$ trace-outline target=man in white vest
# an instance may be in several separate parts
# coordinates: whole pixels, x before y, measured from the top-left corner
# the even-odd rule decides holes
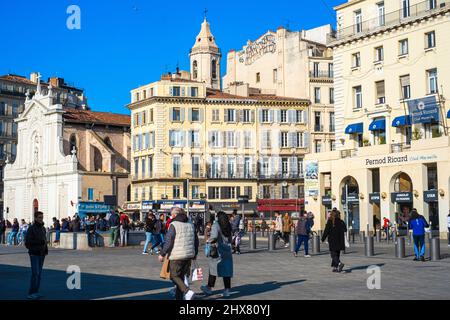
[[[169,259],[169,267],[171,279],[176,286],[176,300],[192,300],[194,297],[194,293],[184,282],[185,276],[189,276],[192,260],[196,259],[198,252],[199,240],[193,224],[189,220],[183,209],[179,208],[173,208],[171,214],[173,219],[166,234],[164,246],[160,253],[159,261],[163,262],[165,256],[168,255]]]

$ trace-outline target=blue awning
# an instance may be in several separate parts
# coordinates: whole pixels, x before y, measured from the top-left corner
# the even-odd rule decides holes
[[[450,109],[447,113],[447,118],[450,118]]]
[[[352,134],[363,133],[363,123],[354,123],[356,124],[351,124],[346,127],[345,132],[347,134]]]
[[[384,118],[382,119],[374,120],[369,126],[369,130],[372,131],[385,131],[386,123],[386,122]]]
[[[392,127],[398,127],[402,126],[411,125],[411,117],[408,115],[404,115],[406,116],[400,116],[395,118],[392,123]]]

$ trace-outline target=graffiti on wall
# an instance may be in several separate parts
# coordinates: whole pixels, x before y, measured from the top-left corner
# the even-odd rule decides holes
[[[268,53],[275,53],[276,49],[276,42],[275,35],[271,34],[267,34],[258,40],[254,42],[249,42],[245,49],[239,52],[239,59],[240,63],[245,63],[246,66],[251,64],[264,55]]]

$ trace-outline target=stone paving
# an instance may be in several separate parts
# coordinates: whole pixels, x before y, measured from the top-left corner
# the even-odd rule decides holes
[[[445,241],[441,241],[441,254],[443,259],[439,261],[413,262],[412,247],[406,247],[407,259],[395,259],[393,244],[375,244],[375,257],[364,257],[364,244],[355,243],[341,259],[346,265],[342,274],[332,273],[327,246],[323,244],[321,253],[308,258],[301,256],[295,258],[288,249],[280,248],[273,252],[266,251],[267,243],[261,238],[256,251],[249,251],[245,240],[242,249],[243,254],[234,256],[235,276],[232,280],[231,299],[248,300],[286,299],[290,300],[305,299],[343,299],[347,300],[370,299],[450,299],[450,249]],[[91,251],[76,251],[51,248],[45,263],[41,287],[41,291],[45,298],[53,300],[97,299],[171,299],[167,290],[172,286],[171,282],[159,278],[160,264],[155,256],[141,254],[142,247],[130,247],[128,248],[98,248]],[[0,246],[0,300],[11,299],[25,299],[30,277],[29,259],[25,248]],[[69,265],[78,265],[81,270],[81,290],[68,290],[66,284],[69,275],[66,271]],[[368,290],[367,285],[368,274],[366,269],[372,265],[380,266],[381,273],[381,289]],[[222,281],[218,279],[214,296],[206,297],[199,295],[197,299],[219,299],[223,286]],[[204,268],[208,267],[202,249],[197,263]],[[200,284],[196,282],[191,287],[200,294]]]

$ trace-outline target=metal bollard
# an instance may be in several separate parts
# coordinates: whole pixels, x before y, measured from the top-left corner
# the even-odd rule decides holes
[[[431,238],[430,244],[431,258],[432,261],[436,261],[440,260],[440,238],[438,237],[434,237],[436,238]]]
[[[313,254],[319,254],[320,252],[320,236],[318,235],[314,235],[312,239],[312,244]]]
[[[256,250],[256,242],[257,244],[256,237],[256,232],[252,232],[249,234],[250,246],[250,250]]]
[[[268,243],[268,250],[270,251],[274,251],[275,249],[275,236],[273,232],[269,232]]]
[[[405,237],[397,237],[395,243],[395,254],[396,258],[405,258]]]
[[[365,254],[367,257],[371,257],[374,256],[374,237],[370,235],[371,236],[366,237],[365,240]]]
[[[380,243],[381,241],[381,230],[376,230],[376,242]]]
[[[290,251],[293,252],[295,251],[296,241],[296,237],[294,233],[291,233],[290,236]]]

